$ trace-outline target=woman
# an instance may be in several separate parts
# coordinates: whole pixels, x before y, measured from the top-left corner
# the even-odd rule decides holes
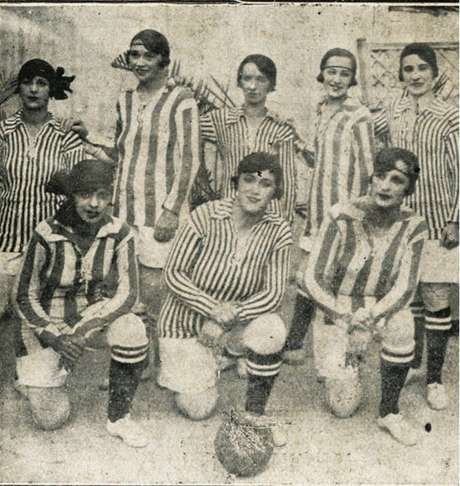
[[[234,195],[235,191],[231,181],[237,172],[239,162],[248,154],[261,151],[276,154],[279,160],[283,171],[284,193],[280,201],[274,201],[274,209],[288,221],[292,223],[295,215],[296,193],[296,167],[294,141],[294,130],[289,124],[266,107],[267,95],[275,90],[277,73],[276,66],[270,58],[260,54],[253,54],[246,57],[240,64],[237,74],[237,85],[241,88],[244,98],[243,106],[213,110],[201,116],[200,120],[201,132],[203,141],[215,145],[223,165],[221,174],[213,174],[217,179],[216,187],[222,196],[226,198]]]
[[[66,200],[55,216],[41,222],[34,231],[14,286],[13,302],[21,323],[18,329],[16,345],[18,388],[28,399],[34,420],[39,427],[48,430],[60,427],[69,418],[70,408],[68,396],[64,388],[67,375],[81,358],[85,349],[109,345],[111,352],[110,379],[107,429],[110,435],[119,436],[128,446],[139,447],[147,446],[147,439],[140,428],[131,420],[129,413],[147,354],[148,342],[143,321],[131,312],[138,297],[138,273],[134,235],[128,225],[109,215],[109,206],[111,201],[113,172],[111,164],[95,160],[83,160],[76,165],[69,174],[56,174],[47,188],[54,194],[66,195]]]
[[[281,352],[286,336],[286,329],[282,320],[275,313],[285,292],[292,238],[288,223],[268,209],[273,198],[279,199],[282,195],[282,169],[274,156],[261,152],[256,152],[245,157],[239,164],[234,182],[236,193],[234,197],[204,204],[192,212],[189,223],[178,233],[165,268],[165,279],[169,292],[161,311],[160,320],[160,352],[161,366],[158,383],[175,392],[176,403],[183,412],[192,419],[204,419],[211,414],[217,404],[217,364],[213,352],[203,344],[225,331],[226,351],[234,355],[245,353],[248,369],[248,386],[246,396],[246,410],[253,421],[264,414],[267,400],[281,365]]]
[[[48,105],[51,98],[58,100],[68,99],[67,92],[71,92],[70,86],[75,77],[63,77],[64,69],[59,67],[56,71],[48,62],[41,59],[32,59],[24,64],[19,71],[17,89],[21,101],[22,107],[17,113],[0,122],[0,317],[7,306],[12,281],[18,270],[22,253],[36,225],[42,220],[54,214],[62,201],[62,196],[45,192],[45,186],[55,172],[62,170],[70,171],[73,166],[85,156],[83,146],[77,134],[66,129],[62,121],[58,121],[48,110]]]
[[[347,350],[353,355],[370,339],[371,332],[377,331],[382,336],[381,362],[382,396],[379,411],[378,426],[389,431],[395,439],[406,445],[413,445],[416,441],[416,433],[399,412],[398,401],[414,352],[413,319],[408,307],[417,285],[423,244],[426,237],[426,224],[422,217],[414,215],[412,211],[401,208],[404,198],[414,193],[419,171],[418,161],[414,154],[404,149],[391,148],[382,150],[376,157],[369,195],[338,204],[332,207],[322,225],[311,254],[311,262],[304,276],[304,287],[307,293],[324,312],[329,319],[328,324],[323,324],[328,336],[327,345],[329,356],[329,365],[325,372],[327,382],[345,377]],[[330,405],[334,411],[336,404],[331,398]]]
[[[413,305],[414,316],[416,320],[417,350],[413,368],[419,368],[422,357],[424,327],[427,339],[427,401],[431,408],[438,410],[448,407],[448,396],[442,381],[442,371],[451,323],[451,313],[449,299],[451,283],[458,283],[458,208],[459,194],[458,167],[459,161],[458,108],[435,96],[433,88],[438,72],[436,54],[429,45],[420,43],[406,45],[400,56],[399,78],[405,89],[403,94],[391,103],[389,108],[379,114],[375,122],[376,135],[389,135],[390,145],[405,148],[417,154],[421,169],[420,181],[414,193],[405,202],[427,221],[429,234],[422,260],[421,282],[417,298]]]
[[[318,104],[314,143],[315,163],[310,192],[309,211],[304,237],[300,241],[304,266],[308,265],[310,249],[327,212],[332,205],[367,193],[374,155],[374,145],[371,115],[367,108],[349,96],[350,89],[357,84],[357,64],[355,56],[346,49],[335,48],[326,52],[320,62],[320,73],[316,79],[323,85],[326,97]],[[313,304],[299,288],[292,322],[284,356],[288,363],[297,364],[305,360],[304,339],[315,310]],[[328,351],[324,348],[321,338],[320,316],[316,316],[318,324],[314,329],[315,364],[320,378],[323,374],[323,365]],[[304,275],[300,270],[299,275]]]

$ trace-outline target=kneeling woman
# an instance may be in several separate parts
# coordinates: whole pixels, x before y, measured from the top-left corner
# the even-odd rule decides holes
[[[21,270],[16,280],[13,301],[21,322],[16,345],[18,388],[28,399],[34,420],[40,428],[53,429],[60,427],[68,419],[70,412],[69,400],[64,387],[67,376],[86,349],[108,345],[111,351],[110,381],[107,429],[110,435],[118,436],[130,446],[141,447],[148,444],[139,427],[131,421],[129,413],[143,367],[148,347],[148,340],[143,322],[131,312],[138,297],[138,272],[134,237],[128,225],[109,215],[108,210],[112,195],[112,169],[109,163],[93,160],[84,160],[77,164],[68,175],[56,173],[47,187],[52,192],[66,195],[67,199],[55,216],[41,222],[36,228],[26,251]]]
[[[281,365],[281,354],[286,336],[285,324],[275,312],[285,292],[292,238],[288,223],[268,209],[272,199],[282,196],[282,169],[274,156],[260,151],[247,156],[239,163],[238,174],[233,181],[237,191],[235,197],[205,204],[197,208],[192,214],[188,223],[177,236],[170,253],[164,274],[169,293],[160,313],[160,351],[161,367],[158,382],[176,392],[176,402],[181,410],[192,419],[202,419],[208,417],[214,409],[218,398],[216,384],[218,372],[215,356],[209,347],[202,345],[204,335],[215,325],[219,326],[231,340],[232,351],[244,351],[249,373],[246,406],[249,416],[263,416],[272,385]]]
[[[330,357],[327,379],[339,379],[344,373],[347,351],[353,351],[368,339],[371,332],[379,332],[382,338],[381,361],[382,393],[378,425],[389,431],[394,438],[407,445],[415,444],[416,434],[399,413],[398,401],[414,352],[414,322],[408,307],[417,286],[421,253],[427,234],[427,227],[423,218],[401,207],[404,198],[413,193],[419,170],[417,157],[405,149],[391,148],[378,153],[374,165],[370,194],[332,207],[320,230],[320,236],[312,252],[312,264],[305,273],[304,283],[307,291],[317,304],[322,307],[330,319],[329,332],[330,337],[327,352]]]

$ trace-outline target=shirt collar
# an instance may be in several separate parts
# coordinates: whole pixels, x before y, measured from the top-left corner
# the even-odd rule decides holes
[[[17,128],[20,124],[25,125],[23,118],[23,113],[24,113],[22,109],[21,109],[15,113],[13,122],[14,128]],[[58,121],[52,113],[48,112],[48,116],[49,116],[48,120],[44,123],[44,125],[49,124],[55,127],[60,123]]]
[[[235,201],[235,197],[229,198],[218,201],[213,205],[211,205],[211,213],[210,215],[212,219],[217,219],[222,220],[231,218],[232,215],[233,205]],[[275,224],[281,224],[283,219],[272,210],[268,208],[258,224],[265,222],[269,222]]]
[[[225,121],[226,125],[238,123],[241,118],[245,117],[244,107],[245,106],[242,105],[238,106],[229,108],[225,108]],[[278,114],[267,108],[266,111],[265,118],[269,118],[275,121],[279,121],[280,119]]]
[[[346,108],[354,108],[359,107],[361,106],[359,102],[348,95],[346,95],[343,102],[339,105],[337,105],[337,110],[335,111],[340,111]],[[327,95],[324,95],[318,104],[318,108],[317,110],[319,114],[321,111],[322,106],[326,104],[328,99]]]
[[[431,102],[422,110],[422,114],[425,111],[429,112],[435,116],[439,118],[443,118],[449,109],[449,105],[443,101],[438,97],[435,96]],[[414,109],[414,105],[409,95],[404,93],[399,100],[395,107],[395,115],[399,115],[405,111],[409,111]]]

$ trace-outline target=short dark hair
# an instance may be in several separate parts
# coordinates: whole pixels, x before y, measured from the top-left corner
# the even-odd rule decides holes
[[[264,55],[260,54],[252,54],[245,57],[241,63],[240,63],[237,74],[237,86],[241,88],[241,78],[243,69],[246,64],[250,63],[254,63],[257,67],[261,73],[265,75],[269,81],[271,85],[271,91],[275,90],[276,84],[277,71],[275,63],[268,57]]]
[[[232,177],[232,183],[237,190],[238,186],[239,177],[244,173],[255,173],[267,170],[271,172],[274,176],[275,182],[275,187],[274,198],[279,199],[283,196],[283,173],[278,159],[276,156],[266,152],[253,152],[242,159],[239,164],[237,175]]]
[[[403,82],[402,63],[403,59],[408,56],[413,55],[417,55],[421,59],[430,65],[433,73],[433,77],[436,78],[438,75],[438,69],[436,53],[432,47],[425,43],[412,43],[405,46],[401,52],[400,56],[399,75],[399,80]]]
[[[393,169],[400,170],[396,165],[396,161],[400,160],[404,162],[406,166],[406,170],[402,171],[409,179],[409,186],[406,194],[411,195],[414,191],[416,182],[419,176],[420,170],[419,162],[417,157],[412,151],[397,147],[392,147],[388,148],[384,148],[377,153],[374,163],[374,174],[381,174],[393,170]]]
[[[159,65],[162,69],[170,64],[170,49],[168,41],[164,35],[159,32],[152,29],[146,29],[136,34],[131,41],[130,46],[136,41],[140,41],[146,49],[154,54],[158,54],[162,56],[162,59]]]
[[[322,58],[320,64],[320,72],[317,78],[317,82],[324,83],[324,77],[322,72],[325,68],[328,60],[332,57],[345,57],[351,60],[352,78],[350,83],[350,87],[354,86],[358,84],[356,79],[357,67],[357,63],[356,58],[353,53],[345,49],[339,48],[335,48],[328,50]]]

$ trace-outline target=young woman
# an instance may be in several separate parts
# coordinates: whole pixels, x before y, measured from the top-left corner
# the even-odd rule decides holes
[[[70,171],[73,166],[85,156],[83,146],[77,134],[66,129],[48,110],[49,99],[63,100],[67,98],[74,76],[70,77],[63,76],[64,70],[60,68],[55,69],[47,62],[41,59],[32,59],[24,64],[19,71],[17,89],[21,101],[22,107],[17,113],[0,122],[0,317],[7,306],[12,281],[18,270],[22,253],[36,225],[42,220],[54,214],[62,201],[62,196],[45,192],[45,186],[55,172],[62,170]]]
[[[352,197],[366,195],[374,157],[374,147],[372,123],[370,112],[356,100],[349,98],[349,89],[356,85],[357,65],[355,57],[351,52],[340,48],[335,48],[326,52],[320,63],[320,73],[316,79],[323,85],[325,96],[318,106],[314,141],[315,163],[310,193],[309,212],[304,236],[299,243],[303,253],[303,265],[308,266],[310,248],[330,207],[339,202],[345,201]],[[315,310],[312,302],[299,289],[292,322],[284,356],[288,363],[295,364],[304,361],[305,353],[303,347],[304,339]],[[319,375],[322,376],[322,367],[328,351],[324,348],[321,338],[320,316],[316,315],[319,326],[315,326],[314,334],[315,363]],[[299,271],[300,278],[304,272]]]
[[[248,154],[261,151],[276,154],[279,160],[283,171],[284,193],[280,201],[274,201],[274,208],[290,223],[294,221],[296,198],[296,167],[294,141],[294,130],[290,125],[266,107],[266,101],[269,93],[275,90],[277,73],[276,66],[270,58],[260,54],[253,54],[246,57],[240,64],[237,74],[237,83],[243,92],[244,102],[241,106],[213,110],[201,116],[200,122],[203,141],[216,145],[218,153],[222,161],[223,165],[221,174],[217,174],[218,178],[216,186],[222,197],[226,198],[234,195],[235,191],[231,181],[237,172],[239,162]]]
[[[234,197],[203,204],[192,213],[189,223],[181,230],[175,240],[165,268],[165,279],[169,292],[161,311],[160,320],[160,351],[161,365],[158,383],[175,392],[176,402],[181,410],[192,419],[204,419],[211,414],[217,403],[217,364],[214,353],[202,343],[212,340],[216,329],[225,332],[226,350],[234,355],[245,353],[248,370],[248,386],[246,396],[246,411],[253,420],[264,415],[266,403],[281,365],[281,353],[286,336],[286,326],[276,312],[285,291],[289,268],[289,260],[292,238],[288,223],[269,209],[272,199],[282,197],[282,170],[275,157],[265,153],[257,152],[245,157],[240,163],[233,181],[236,193]]]
[[[451,323],[449,296],[451,283],[458,283],[458,245],[459,241],[458,220],[459,189],[458,172],[459,159],[458,108],[434,96],[433,86],[438,73],[437,59],[434,50],[427,44],[416,43],[408,45],[401,51],[399,77],[405,88],[403,95],[393,101],[389,108],[381,112],[375,121],[376,135],[389,135],[391,145],[408,149],[416,154],[420,162],[420,180],[414,192],[405,202],[428,222],[429,238],[425,246],[422,262],[421,282],[417,298],[413,305],[417,336],[417,353],[412,367],[416,368],[420,366],[422,358],[424,327],[427,339],[427,402],[435,410],[447,408],[448,397],[442,382],[442,371]]]
[[[324,369],[327,385],[329,380],[340,380],[345,374],[347,351],[354,352],[355,346],[370,339],[371,332],[376,331],[382,336],[381,365],[382,394],[379,412],[378,426],[389,431],[395,439],[409,446],[416,442],[416,433],[399,412],[398,401],[414,352],[414,322],[408,306],[416,290],[423,246],[427,233],[426,223],[423,218],[401,208],[404,198],[414,193],[419,171],[417,157],[405,149],[391,148],[383,150],[377,154],[372,177],[370,194],[333,206],[327,214],[311,252],[311,262],[304,276],[304,290],[326,314],[329,322],[322,324],[328,337],[326,343],[329,356],[328,367]],[[335,404],[332,399],[329,405],[334,409]]]
[[[40,223],[33,233],[14,287],[13,302],[21,322],[18,328],[16,347],[17,363],[17,388],[28,400],[34,420],[39,427],[48,430],[57,428],[66,422],[70,413],[69,399],[64,387],[67,375],[86,349],[103,345],[111,347],[111,359],[107,429],[110,435],[118,436],[130,446],[141,447],[147,445],[147,439],[142,431],[131,419],[129,413],[148,351],[148,339],[143,321],[131,312],[138,297],[138,271],[134,236],[128,225],[109,215],[108,211],[112,196],[113,165],[98,160],[83,160],[76,165],[68,175],[55,175],[50,182],[48,189],[67,198],[55,215]]]

